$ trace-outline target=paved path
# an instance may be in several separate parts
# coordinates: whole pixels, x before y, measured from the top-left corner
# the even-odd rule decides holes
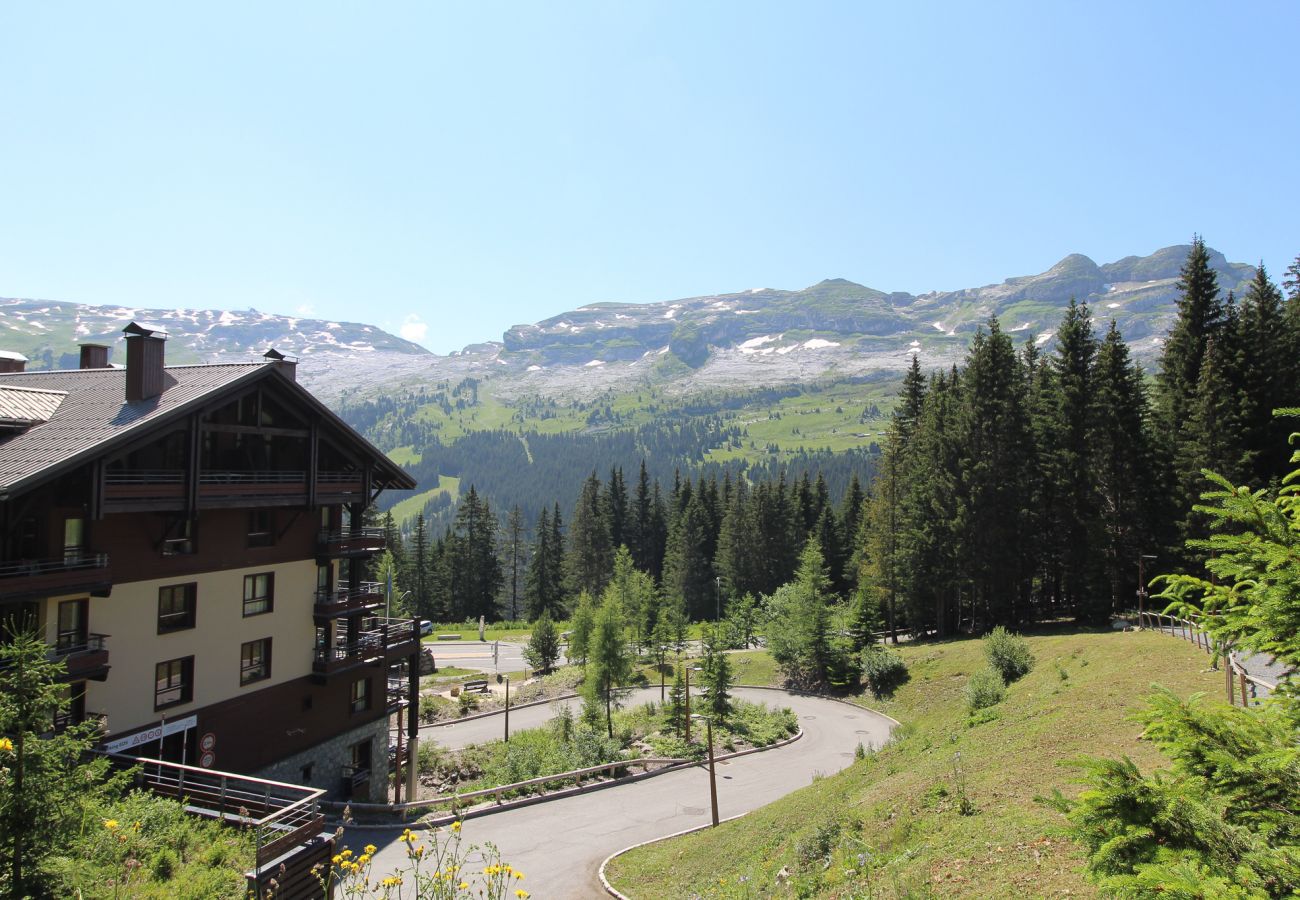
[[[504,860],[526,874],[525,886],[535,899],[605,897],[596,873],[606,856],[624,847],[709,822],[708,767],[701,765],[644,780],[469,820],[462,826],[466,843],[494,842],[500,849]],[[788,746],[718,764],[719,815],[724,818],[758,808],[810,783],[815,775],[833,773],[851,763],[856,745],[880,746],[888,737],[892,721],[876,713],[834,701],[771,690],[735,688],[735,697],[794,709],[805,736]],[[356,849],[370,842],[380,847],[374,871],[383,875],[405,865],[404,849],[395,831],[349,828],[343,842]],[[455,746],[499,735],[499,716],[451,725],[440,743]],[[554,713],[549,704],[511,713],[512,731],[526,721],[535,726]],[[636,692],[657,700],[658,688]]]

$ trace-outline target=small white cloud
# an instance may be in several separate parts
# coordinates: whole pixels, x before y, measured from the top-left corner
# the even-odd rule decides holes
[[[296,310],[297,314],[304,317],[311,317],[315,311],[311,303],[305,303],[298,306]]]
[[[420,320],[419,314],[408,314],[399,328],[399,335],[406,340],[414,342],[420,342],[424,340],[426,336],[428,328],[428,324]]]

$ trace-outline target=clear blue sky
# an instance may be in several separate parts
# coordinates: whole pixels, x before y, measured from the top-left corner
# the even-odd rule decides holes
[[[1265,260],[1277,277],[1300,249],[1293,194],[1300,156],[1295,49],[1300,3],[691,3],[250,3],[4,4],[0,20],[0,295],[144,306],[244,308],[377,323],[443,352],[588,302],[660,300],[761,286],[799,288],[831,276],[911,292],[972,286],[1045,269],[1070,251],[1105,261],[1188,240],[1195,230],[1235,261]]]

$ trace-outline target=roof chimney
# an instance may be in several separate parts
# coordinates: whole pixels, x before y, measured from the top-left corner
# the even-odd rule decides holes
[[[109,347],[103,344],[85,343],[80,346],[80,369],[102,369],[109,368]]]
[[[0,373],[20,373],[25,371],[25,366],[29,359],[20,353],[9,351],[0,351]]]
[[[160,327],[133,322],[124,329],[127,350],[125,399],[129,404],[157,397],[163,391],[164,357],[164,348],[168,333]]]
[[[270,348],[263,356],[267,360],[271,361],[282,374],[291,381],[296,381],[296,366],[299,358],[287,356],[274,348]]]

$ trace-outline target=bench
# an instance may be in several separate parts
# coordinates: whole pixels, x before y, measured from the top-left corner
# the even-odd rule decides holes
[[[484,679],[482,680],[469,681],[462,684],[461,688],[463,692],[468,692],[489,693],[488,680]]]
[[[440,641],[462,640],[462,636],[458,633],[452,633],[450,634],[437,634],[437,640]]]

